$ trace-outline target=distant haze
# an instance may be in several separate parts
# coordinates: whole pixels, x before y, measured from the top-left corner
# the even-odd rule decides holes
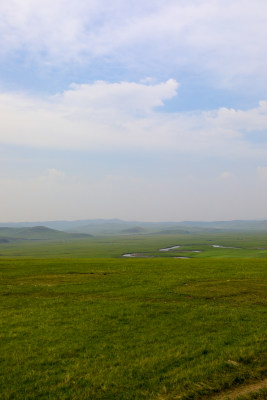
[[[183,234],[206,233],[210,234],[222,232],[226,232],[241,231],[267,232],[267,220],[245,221],[240,220],[228,221],[201,222],[197,221],[167,222],[126,221],[117,219],[106,220],[104,219],[99,219],[95,220],[58,221],[46,221],[7,223],[0,223],[0,236],[8,238],[13,237],[18,238],[39,238],[44,237],[51,238],[62,237],[60,231],[64,231],[74,235],[80,234],[85,235],[134,235],[157,234],[167,235],[170,234]]]

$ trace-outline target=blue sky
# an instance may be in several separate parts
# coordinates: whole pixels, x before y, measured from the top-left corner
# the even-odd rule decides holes
[[[266,218],[267,182],[267,55],[266,47],[267,27],[267,5],[265,0],[182,0],[136,1],[78,0],[73,4],[63,0],[11,0],[0,4],[0,109],[1,115],[0,148],[1,221],[104,218],[121,218],[129,220],[163,221],[174,220],[217,220]]]

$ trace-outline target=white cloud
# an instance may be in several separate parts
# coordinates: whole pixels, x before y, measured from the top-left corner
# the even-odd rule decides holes
[[[213,0],[201,0],[181,1],[167,0],[163,2],[151,0],[145,2],[138,0],[130,4],[122,0],[115,0],[111,3],[107,0],[78,0],[74,3],[63,0],[8,0],[0,3],[0,51],[4,56],[19,52],[25,52],[29,58],[38,59],[43,63],[55,65],[72,61],[79,62],[93,62],[95,58],[108,56],[120,61],[147,67],[169,65],[172,71],[179,65],[186,66],[197,71],[206,71],[215,72],[218,84],[246,83],[245,77],[259,77],[261,84],[266,83],[266,74],[267,54],[265,50],[265,40],[267,33],[267,4],[265,0],[226,0],[221,2]]]
[[[257,169],[257,173],[259,178],[264,181],[267,181],[267,166],[263,167],[264,166],[259,166]]]
[[[100,111],[111,109],[133,114],[136,112],[149,112],[155,107],[164,105],[164,100],[173,98],[177,92],[178,84],[174,79],[170,79],[166,82],[152,85],[148,85],[131,82],[109,83],[101,81],[98,81],[91,85],[85,84],[80,85],[72,84],[70,88],[74,90],[65,91],[62,96],[58,96],[59,101],[67,107],[83,108],[84,112],[88,112],[99,109]]]
[[[83,148],[124,147],[142,144],[144,134],[146,146],[154,135],[146,125],[146,118],[152,118],[151,122],[153,125],[152,108],[163,105],[163,100],[175,96],[178,85],[173,79],[166,82],[155,85],[145,85],[126,82],[111,84],[103,82],[97,82],[91,85],[72,85],[72,89],[66,91],[61,95],[53,96],[46,100],[19,95],[7,94],[0,94],[0,109],[3,116],[1,123],[0,142],[4,143],[42,147],[68,148],[85,149]],[[132,132],[133,128],[139,128],[136,132]],[[138,126],[139,121],[144,121]]]
[[[65,173],[54,168],[49,168],[47,171],[48,177],[55,178],[63,178],[65,177]]]
[[[258,107],[247,111],[223,108],[220,108],[217,114],[215,119],[217,124],[218,124],[225,129],[234,129],[240,131],[259,131],[266,130],[267,124],[267,101],[260,101]],[[211,121],[214,121],[214,117],[213,113],[207,112],[207,120]]]
[[[227,171],[223,171],[220,175],[221,179],[226,180],[231,179],[229,178],[233,177],[233,174],[231,172]]]
[[[175,149],[180,151],[203,154],[208,153],[226,155],[266,155],[267,149],[263,146],[253,144],[253,137],[254,131],[259,131],[264,137],[267,126],[267,103],[262,100],[257,108],[246,110],[221,109],[212,111],[183,113],[165,113],[163,107],[165,99],[170,99],[177,94],[178,84],[175,80],[171,79],[163,83],[145,85],[141,83],[127,82],[114,83],[102,82],[96,82],[92,84],[74,85],[68,90],[60,94],[43,99],[20,94],[4,93],[0,94],[1,129],[0,134],[0,143],[36,147],[44,147],[60,149],[113,149],[137,147],[147,149]],[[244,137],[244,133],[251,136],[250,142]]]

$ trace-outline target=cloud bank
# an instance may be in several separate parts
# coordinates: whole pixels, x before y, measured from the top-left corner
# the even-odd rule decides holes
[[[1,125],[0,144],[18,145],[42,148],[89,150],[100,150],[107,149],[111,150],[136,148],[148,150],[170,149],[182,152],[197,153],[213,152],[213,154],[248,155],[265,155],[267,150],[260,144],[253,143],[255,132],[263,138],[261,142],[266,141],[267,117],[267,102],[262,100],[256,108],[247,110],[240,110],[221,108],[217,110],[188,112],[183,113],[175,112],[169,113],[164,111],[164,102],[176,96],[179,85],[175,80],[171,79],[165,82],[154,84],[127,82],[111,83],[100,81],[90,84],[72,84],[70,88],[62,93],[42,99],[23,94],[1,93],[0,98]]]

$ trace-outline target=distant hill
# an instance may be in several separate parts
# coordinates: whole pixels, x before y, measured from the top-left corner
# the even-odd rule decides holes
[[[267,232],[267,220],[244,220],[222,221],[193,221],[171,222],[153,222],[131,221],[125,221],[118,219],[94,219],[90,220],[62,221],[21,222],[17,223],[0,223],[0,228],[24,229],[24,233],[21,231],[17,231],[18,237],[26,236],[35,238],[38,237],[59,237],[59,233],[54,232],[61,232],[61,236],[64,232],[69,234],[104,235],[142,234],[182,234],[190,233],[240,231]],[[44,232],[44,228],[52,230]],[[34,228],[35,231],[25,230]],[[4,236],[9,237],[8,232]],[[15,232],[13,231],[12,237]],[[0,230],[0,236],[2,235]]]
[[[132,227],[132,224],[125,221],[103,220],[99,221],[93,221],[88,224],[84,225],[68,230],[68,232],[77,233],[87,233],[95,235],[110,235],[117,234],[117,235],[121,234],[121,231]]]
[[[89,223],[93,221],[96,222],[102,220],[77,220],[71,221],[57,220],[55,221],[38,221],[30,222],[26,221],[22,222],[9,222],[1,223],[0,221],[0,227],[23,228],[27,227],[30,228],[30,227],[43,226],[48,228],[57,230],[64,231],[81,226],[87,225]]]
[[[231,230],[242,231],[246,230],[261,231],[267,231],[267,220],[234,220],[230,221],[214,221],[210,222],[202,221],[184,221],[181,223],[185,226],[191,227],[220,229],[223,230]]]
[[[122,230],[121,233],[126,234],[130,234],[145,233],[145,229],[144,228],[139,226],[134,226],[136,227],[132,227],[127,229]]]
[[[161,230],[154,233],[156,234],[160,234],[164,235],[173,234],[188,234],[193,233],[189,231],[191,230],[186,230],[179,228],[177,229],[169,229]]]
[[[129,222],[118,219],[88,219],[84,220],[78,220],[68,221],[64,220],[46,221],[37,221],[31,222],[27,221],[21,222],[10,222],[0,223],[0,227],[10,227],[14,228],[25,227],[29,227],[43,226],[48,228],[62,231],[66,231],[78,228],[81,228],[90,224],[97,225],[101,225],[107,223],[112,223],[116,224],[120,223],[124,226]]]
[[[6,243],[11,241],[24,240],[66,240],[83,238],[93,236],[88,234],[80,234],[78,233],[72,234],[61,231],[48,228],[44,226],[36,226],[34,227],[24,227],[18,228],[4,227],[0,227],[0,243]]]

